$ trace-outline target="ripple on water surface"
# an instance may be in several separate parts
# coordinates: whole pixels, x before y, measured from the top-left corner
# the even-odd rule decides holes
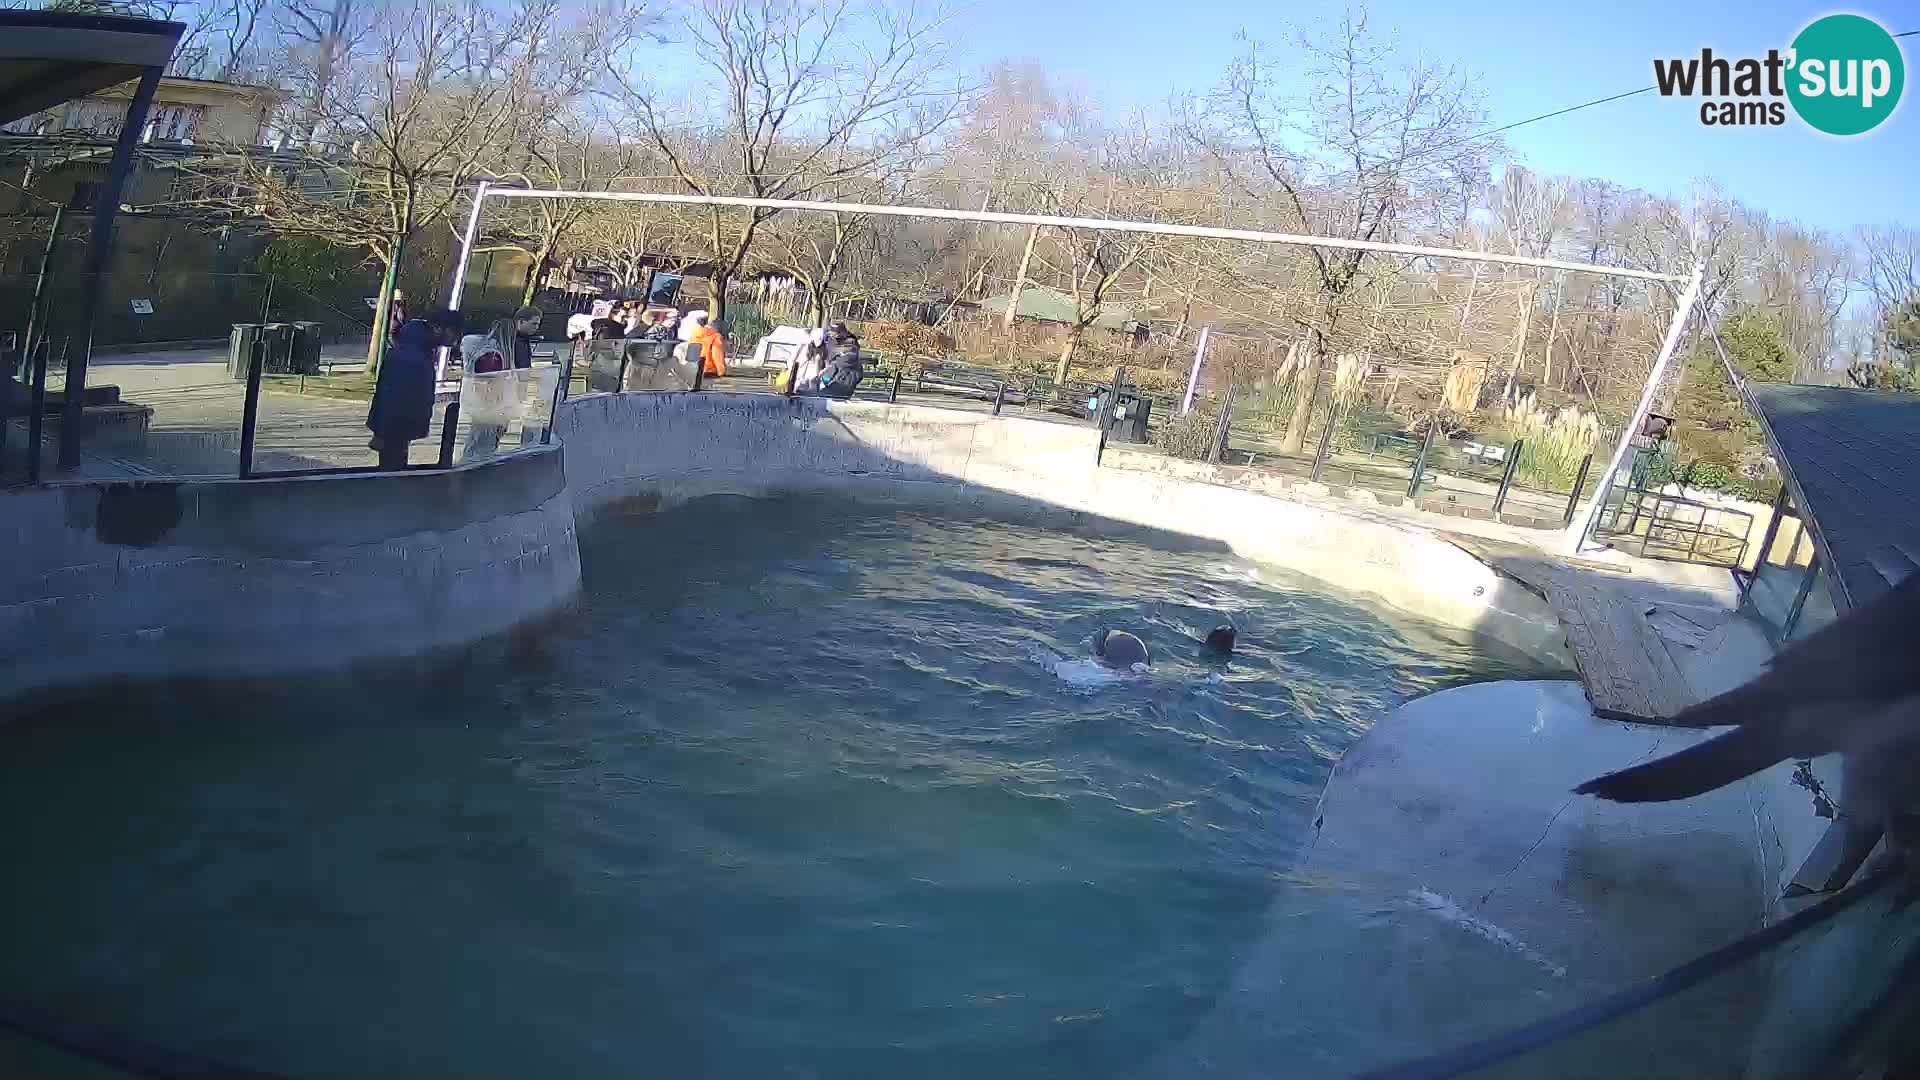
[[[0,898],[0,992],[173,1046],[299,1075],[650,1076],[1111,1076],[1138,1070],[1206,1013],[1278,894],[1332,761],[1380,712],[1418,693],[1479,678],[1534,674],[1525,663],[1213,547],[799,502],[717,500],[601,525],[582,535],[587,597],[530,651],[403,678],[291,682],[270,687],[170,686],[98,695],[13,717],[0,765],[0,855],[11,873]],[[1131,627],[1155,649],[1152,673],[1122,680],[1075,677],[1088,636],[1103,625]],[[1240,626],[1242,650],[1225,668],[1201,659],[1197,641],[1221,620]]]

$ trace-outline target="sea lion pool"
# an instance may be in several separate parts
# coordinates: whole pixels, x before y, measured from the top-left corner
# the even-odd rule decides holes
[[[1548,674],[1517,654],[1207,544],[1143,532],[1079,531],[810,500],[706,499],[661,513],[605,519],[581,536],[585,589],[577,608],[514,641],[455,661],[284,682],[115,687],[1,714],[0,849],[11,879],[0,900],[0,996],[162,1046],[294,1076],[1119,1077],[1153,1075],[1214,1008],[1251,942],[1310,887],[1289,874],[1334,761],[1385,711],[1420,694],[1473,681]],[[1149,673],[1120,676],[1089,661],[1086,642],[1101,627],[1131,630],[1154,651]],[[1223,665],[1199,644],[1222,621],[1239,628],[1239,652]],[[1363,886],[1333,890],[1354,920],[1379,917]]]

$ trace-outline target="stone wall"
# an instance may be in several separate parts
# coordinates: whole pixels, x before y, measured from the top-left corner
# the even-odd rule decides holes
[[[1478,631],[1534,655],[1564,660],[1564,632],[1543,599],[1422,528],[1353,516],[1255,491],[1201,483],[1178,476],[1096,467],[1097,433],[1083,425],[905,405],[710,392],[586,396],[563,404],[555,428],[566,447],[567,483],[584,518],[633,498],[657,506],[704,495],[821,492],[1086,521],[1095,518],[1226,542],[1242,556],[1294,569],[1435,621]]]
[[[545,449],[447,471],[196,482],[88,483],[0,491],[0,539],[10,556],[0,580],[0,697],[121,677],[270,675],[423,652],[495,635],[568,602],[579,587],[580,569],[572,509],[557,449]]]

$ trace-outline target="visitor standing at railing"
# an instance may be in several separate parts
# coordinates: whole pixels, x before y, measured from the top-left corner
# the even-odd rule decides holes
[[[410,320],[399,327],[390,343],[381,367],[366,423],[373,436],[368,445],[378,453],[381,469],[404,469],[407,465],[410,442],[425,437],[430,429],[438,348],[454,346],[460,339],[464,319],[458,311],[442,309],[423,319]]]
[[[529,369],[532,365],[532,344],[534,336],[539,333],[544,314],[538,307],[524,306],[516,310],[514,317],[514,335],[511,354],[514,368]]]
[[[727,375],[724,340],[719,331],[710,325],[708,312],[702,309],[696,309],[685,316],[681,322],[680,335],[683,340],[691,343],[698,348],[703,372],[706,376],[721,377]]]
[[[825,344],[827,358],[810,386],[803,384],[803,393],[843,400],[851,398],[864,377],[864,364],[857,338],[843,322],[836,322],[829,328]]]
[[[460,347],[463,361],[471,383],[472,377],[491,376],[493,381],[514,379],[509,358],[514,357],[522,337],[519,331],[520,322],[514,319],[502,318],[491,324],[487,333],[469,335],[462,339]],[[494,454],[505,431],[505,424],[484,420],[476,410],[471,423],[463,457],[469,460]],[[519,389],[515,387],[489,387],[508,397]]]

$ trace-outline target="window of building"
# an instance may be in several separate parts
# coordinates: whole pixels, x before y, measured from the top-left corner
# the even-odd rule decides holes
[[[206,109],[200,105],[156,104],[150,112],[149,121],[150,138],[154,141],[175,142],[193,142],[201,119]]]
[[[66,133],[95,135],[101,137],[114,137],[118,135],[129,103],[124,100],[87,98],[67,103],[58,129]]]

